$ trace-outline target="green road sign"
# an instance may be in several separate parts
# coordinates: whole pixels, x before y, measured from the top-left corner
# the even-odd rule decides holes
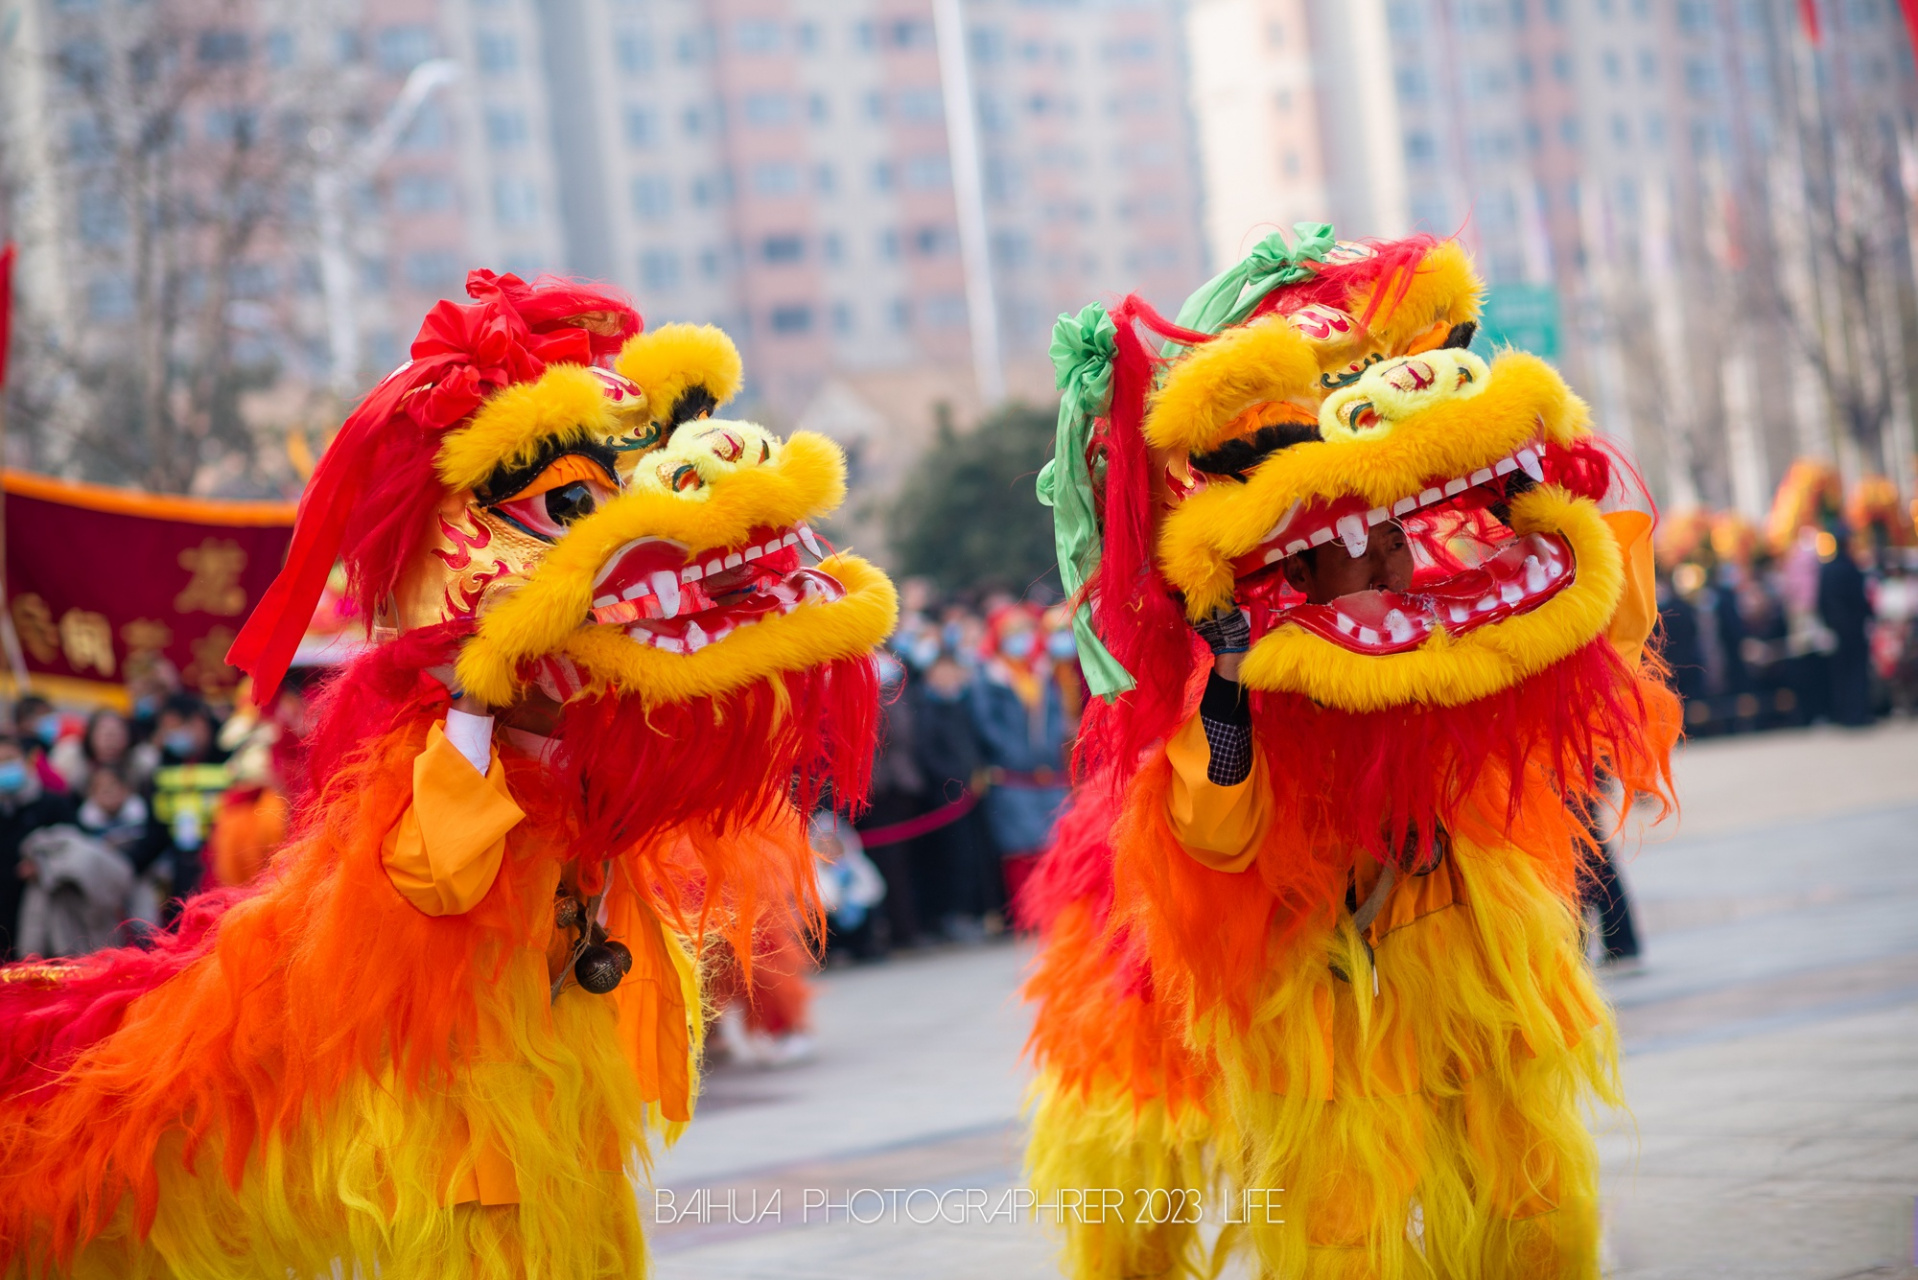
[[[1508,346],[1552,360],[1560,354],[1561,317],[1557,293],[1553,286],[1532,284],[1489,285],[1485,294],[1480,325],[1474,346],[1487,351]]]

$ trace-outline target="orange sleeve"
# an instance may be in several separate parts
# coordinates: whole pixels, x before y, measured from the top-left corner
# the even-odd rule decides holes
[[[1234,786],[1220,786],[1206,777],[1211,753],[1199,716],[1195,714],[1167,741],[1166,752],[1173,771],[1167,804],[1171,830],[1190,855],[1204,865],[1218,871],[1241,872],[1250,866],[1268,823],[1270,804],[1268,791],[1255,754],[1252,771],[1246,781]]]
[[[504,857],[505,835],[525,817],[510,795],[496,750],[483,778],[445,737],[442,723],[431,728],[425,748],[414,762],[412,803],[382,843],[382,859],[390,881],[405,898],[426,915],[462,914],[477,905],[491,888]]]
[[[633,969],[608,998],[613,1001],[619,1045],[638,1082],[640,1099],[658,1104],[661,1117],[671,1123],[690,1121],[694,1091],[692,1061],[696,1037],[688,1011],[699,1006],[690,958],[627,881],[624,872],[618,872],[606,899],[608,934],[626,944],[634,957]]]
[[[1652,539],[1653,520],[1649,515],[1636,511],[1620,511],[1603,516],[1620,547],[1624,568],[1624,586],[1619,604],[1608,629],[1608,638],[1628,666],[1635,669],[1639,666],[1643,646],[1651,634],[1658,618]]]

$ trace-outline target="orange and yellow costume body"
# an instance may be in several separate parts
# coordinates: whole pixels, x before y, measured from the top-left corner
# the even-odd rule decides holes
[[[882,574],[846,555],[810,563],[813,520],[841,499],[844,460],[825,439],[710,418],[739,385],[738,355],[719,331],[679,326],[644,335],[629,303],[600,289],[474,272],[471,305],[439,304],[403,367],[372,392],[342,430],[309,485],[286,566],[232,655],[270,700],[337,556],[376,644],[324,693],[287,845],[255,883],[187,903],[180,925],[152,947],[0,972],[0,1275],[110,1277],[631,1277],[647,1271],[634,1184],[655,1139],[671,1137],[692,1116],[700,1005],[696,956],[702,932],[723,930],[745,954],[763,909],[808,897],[812,867],[792,789],[795,772],[860,794],[877,696],[870,650],[890,630],[896,603]]]
[[[1581,818],[1609,772],[1629,794],[1665,794],[1678,713],[1643,645],[1653,625],[1649,516],[1614,506],[1630,469],[1591,436],[1585,408],[1543,361],[1509,350],[1488,362],[1470,352],[1478,284],[1457,245],[1426,239],[1360,246],[1304,226],[1297,247],[1277,236],[1194,298],[1173,324],[1131,298],[1117,312],[1064,319],[1054,348],[1066,391],[1058,454],[1041,491],[1064,514],[1089,481],[1094,526],[1060,520],[1063,569],[1089,600],[1080,637],[1096,692],[1080,747],[1081,781],[1027,907],[1043,941],[1027,995],[1037,1003],[1030,1174],[1041,1201],[1095,1188],[1123,1194],[1121,1214],[1065,1213],[1068,1273],[1081,1278],[1214,1274],[1230,1255],[1269,1277],[1597,1277],[1597,1159],[1580,1107],[1618,1101],[1614,1024],[1583,953],[1576,884],[1587,849]],[[1195,712],[1211,657],[1186,626],[1236,606],[1251,622],[1239,685],[1249,705],[1251,766],[1241,781],[1215,781],[1207,726]],[[1389,525],[1404,529],[1416,563],[1412,586],[1309,602],[1287,583],[1283,565],[1297,555],[1357,555]]]

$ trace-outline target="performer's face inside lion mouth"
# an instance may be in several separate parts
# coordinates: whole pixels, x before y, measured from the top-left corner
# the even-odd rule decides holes
[[[1595,638],[1614,587],[1608,570],[1579,589],[1592,557],[1617,556],[1595,504],[1610,483],[1610,462],[1588,435],[1582,407],[1550,370],[1531,357],[1508,353],[1491,366],[1465,350],[1443,348],[1379,362],[1313,407],[1290,401],[1254,402],[1219,440],[1190,457],[1191,484],[1166,518],[1160,542],[1161,565],[1194,619],[1232,603],[1248,612],[1254,639],[1243,679],[1254,687],[1302,692],[1323,700],[1382,705],[1410,696],[1439,697],[1454,683],[1481,696],[1548,654],[1562,655]],[[1338,694],[1347,683],[1371,680],[1345,665],[1353,659],[1398,662],[1419,660],[1391,679],[1393,693]],[[1177,403],[1172,382],[1160,405]]]

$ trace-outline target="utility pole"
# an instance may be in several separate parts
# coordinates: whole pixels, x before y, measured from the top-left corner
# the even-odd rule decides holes
[[[975,375],[983,409],[989,412],[1006,398],[996,296],[993,282],[990,237],[984,202],[981,153],[962,0],[933,0],[935,30],[964,277]]]
[[[347,235],[345,202],[356,185],[371,176],[393,153],[403,135],[433,93],[455,81],[461,73],[457,62],[439,57],[419,63],[412,69],[397,99],[362,143],[342,153],[342,141],[331,127],[318,126],[309,133],[308,142],[318,158],[314,180],[321,275],[329,338],[329,387],[341,405],[349,402],[358,388],[360,341],[353,262]]]

